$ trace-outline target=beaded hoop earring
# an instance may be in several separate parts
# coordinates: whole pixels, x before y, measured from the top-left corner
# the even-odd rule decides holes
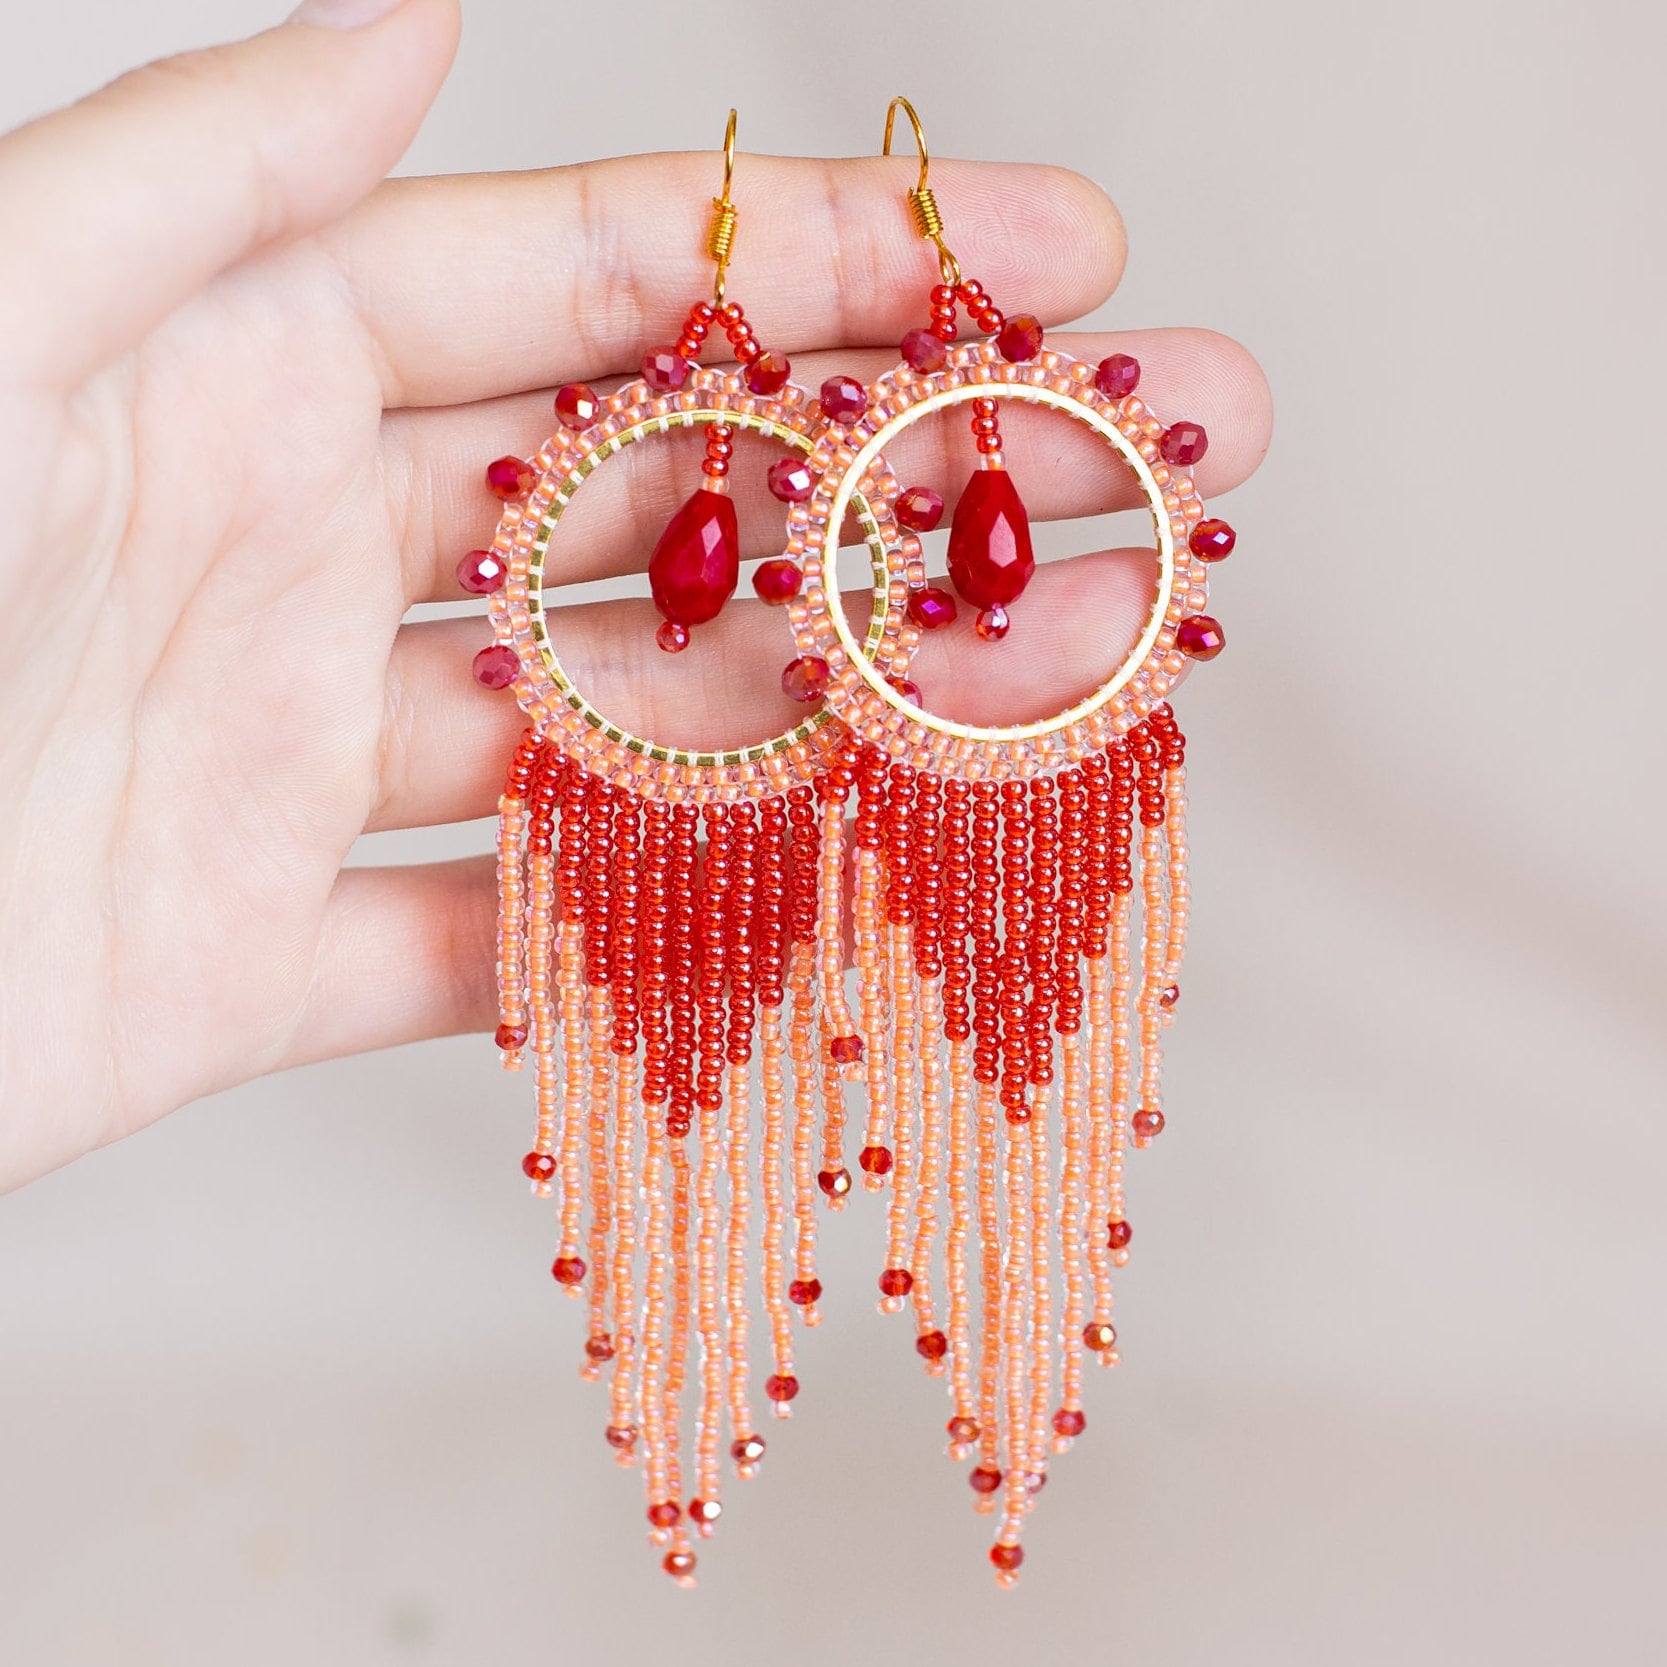
[[[474,660],[485,686],[512,689],[529,720],[500,798],[497,1044],[512,1071],[530,1054],[536,1075],[537,1131],[522,1167],[538,1196],[560,1195],[555,1281],[589,1306],[583,1375],[611,1381],[607,1439],[622,1463],[643,1465],[650,1533],[674,1579],[693,1581],[690,1530],[709,1535],[720,1513],[720,1450],[727,1417],[730,1456],[740,1476],[752,1476],[765,1449],[750,1408],[748,1261],[755,1184],[762,1205],[763,1297],[772,1350],[765,1394],[784,1417],[800,1388],[793,1361],[793,1316],[817,1324],[816,1201],[840,1208],[851,1186],[843,1152],[843,1082],[856,1079],[863,1049],[844,989],[845,803],[855,779],[851,739],[820,704],[829,668],[803,655],[784,672],[783,689],[815,710],[783,733],[751,746],[702,752],[638,738],[594,708],[560,661],[544,587],[555,566],[551,543],[564,512],[595,469],[627,447],[683,427],[706,430],[705,480],[660,543],[731,544],[704,599],[734,586],[733,516],[724,498],[736,430],[751,430],[788,447],[767,472],[771,491],[790,503],[809,492],[827,413],[790,379],[787,360],[761,350],[723,289],[737,215],[729,196],[736,118],[731,111],[709,251],[718,265],[713,301],[696,303],[676,348],[649,352],[642,377],[605,396],[573,384],[555,394],[557,428],[529,460],[498,460],[487,479],[506,503],[491,549],[465,556],[459,579],[488,596],[495,640]],[[898,484],[876,456],[848,495],[870,551],[875,601],[866,650],[906,665],[906,554],[892,510]],[[680,650],[707,614],[683,605],[700,584],[674,585],[651,570],[664,646]],[[799,569],[786,559],[763,563],[754,586],[765,601],[792,603]],[[700,342],[713,322],[724,325],[741,365],[729,374],[698,365]],[[761,1060],[762,1131],[753,1154],[754,1049]],[[693,1440],[684,1431],[685,1389],[698,1374]]]
[[[1183,738],[1166,698],[1189,660],[1212,660],[1224,639],[1207,606],[1209,565],[1232,551],[1233,531],[1207,515],[1188,471],[1208,445],[1198,424],[1163,425],[1136,393],[1140,367],[1122,354],[1092,366],[1046,347],[1035,318],[1003,316],[946,247],[918,117],[901,97],[887,113],[886,154],[897,109],[905,111],[920,147],[920,175],[908,197],[918,230],[938,247],[941,282],[931,290],[931,324],[904,337],[901,365],[878,379],[826,449],[826,464],[791,528],[805,554],[806,594],[791,611],[800,652],[828,664],[827,706],[859,746],[853,911],[869,1111],[861,1162],[869,1189],[891,1188],[881,1306],[915,1312],[915,1347],[931,1373],[950,1377],[950,1456],[976,1458],[970,1479],[980,1510],[1001,1512],[991,1559],[1002,1584],[1012,1583],[1023,1559],[1020,1528],[1056,1452],[1083,1431],[1083,1356],[1116,1364],[1112,1269],[1126,1262],[1132,1234],[1124,1208],[1124,1156],[1161,1132],[1161,1034],[1171,1020],[1189,916]],[[1136,644],[1099,688],[1041,722],[981,727],[933,715],[899,673],[922,632],[953,623],[956,597],[926,580],[917,537],[908,539],[909,622],[890,661],[857,640],[829,583],[842,516],[886,447],[917,420],[971,404],[978,467],[960,501],[949,543],[950,581],[981,610],[979,636],[997,643],[1034,565],[1023,504],[1005,470],[997,412],[1010,399],[1064,413],[1106,442],[1133,471],[1157,531],[1156,597]],[[916,486],[896,500],[896,517],[914,535],[938,524],[942,495]],[[956,344],[956,306],[968,310],[984,338]],[[948,1223],[937,1285],[939,1205],[947,1201]],[[1061,1313],[1050,1294],[1056,1266],[1065,1287]]]

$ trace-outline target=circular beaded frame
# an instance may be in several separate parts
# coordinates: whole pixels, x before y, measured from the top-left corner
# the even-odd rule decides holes
[[[505,585],[489,599],[495,638],[518,656],[515,696],[533,725],[592,771],[648,796],[709,801],[762,796],[809,780],[823,757],[845,739],[825,706],[777,736],[745,747],[708,751],[664,746],[630,733],[597,710],[576,686],[555,653],[543,596],[549,545],[560,518],[585,479],[607,458],[649,435],[722,422],[786,442],[809,457],[813,469],[826,469],[827,425],[813,396],[791,383],[773,396],[753,395],[739,373],[694,366],[684,387],[675,393],[657,393],[639,378],[604,399],[598,421],[580,431],[559,428],[529,461],[538,478],[524,500],[506,504],[492,546],[506,567]],[[899,487],[882,459],[875,458],[845,498],[859,519],[870,553],[876,603],[864,650],[891,660],[906,622],[905,539],[891,512]]]
[[[1026,776],[1076,761],[1138,724],[1165,699],[1187,662],[1174,643],[1177,623],[1207,604],[1208,570],[1191,552],[1187,539],[1205,510],[1188,473],[1160,458],[1164,426],[1135,394],[1110,400],[1095,385],[1096,366],[1047,348],[1031,363],[1008,363],[988,340],[950,346],[943,370],[925,375],[902,365],[870,385],[867,411],[840,435],[801,515],[805,595],[792,614],[800,653],[821,655],[832,669],[826,705],[859,739],[919,768],[971,778]],[[1154,604],[1137,642],[1108,679],[1082,701],[1046,720],[1006,726],[976,726],[937,716],[912,703],[893,684],[919,640],[919,627],[906,622],[891,660],[856,642],[834,587],[819,582],[858,486],[875,467],[885,444],[928,414],[981,397],[1022,400],[1061,411],[1102,436],[1131,465],[1152,513],[1157,536],[1158,582]],[[911,584],[925,583],[917,539],[912,544]]]

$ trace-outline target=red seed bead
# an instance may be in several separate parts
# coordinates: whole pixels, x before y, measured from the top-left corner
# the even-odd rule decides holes
[[[807,501],[814,490],[815,477],[801,457],[793,455],[778,459],[769,466],[766,475],[766,482],[771,493],[780,501],[794,503]]]
[[[916,1352],[926,1361],[937,1361],[942,1359],[947,1352],[948,1344],[945,1334],[937,1329],[918,1336],[915,1343]]]
[[[817,1175],[817,1185],[830,1198],[843,1197],[851,1191],[852,1182],[848,1169],[841,1168],[837,1170],[824,1170]]]
[[[1007,635],[1010,628],[1010,619],[1005,609],[999,605],[984,610],[979,616],[975,626],[976,634],[982,639],[988,641],[999,641]]]
[[[795,1376],[788,1374],[773,1374],[766,1379],[765,1389],[767,1397],[773,1402],[780,1403],[790,1402],[798,1395],[800,1388],[799,1382]]]
[[[540,1182],[549,1180],[555,1174],[556,1162],[552,1155],[535,1151],[527,1154],[522,1161],[522,1169],[525,1176],[529,1179]]]
[[[464,590],[476,595],[494,594],[503,587],[508,572],[501,557],[494,550],[478,549],[467,553],[458,562],[456,572],[458,583]]]
[[[828,663],[822,656],[800,656],[784,668],[781,678],[781,688],[789,698],[801,703],[809,704],[823,697],[832,672]]]
[[[833,422],[848,425],[858,420],[867,411],[868,395],[863,383],[848,375],[837,375],[825,381],[820,390],[820,401],[824,414]]]
[[[777,352],[765,351],[752,359],[745,372],[745,383],[754,395],[767,396],[776,394],[786,385],[791,373],[791,365],[786,357]]]
[[[1161,1133],[1165,1125],[1165,1118],[1160,1110],[1143,1108],[1135,1114],[1131,1122],[1131,1126],[1136,1136],[1142,1139],[1151,1139]]]
[[[940,629],[953,623],[958,613],[956,600],[952,593],[940,586],[927,586],[911,593],[908,603],[909,618],[921,629],[929,631]]]
[[[1099,362],[1096,373],[1096,388],[1109,399],[1120,399],[1134,392],[1140,380],[1140,364],[1132,356],[1115,352]]]
[[[1041,352],[1043,343],[1043,329],[1035,315],[1018,314],[1009,316],[1002,325],[996,337],[997,348],[1003,357],[1012,362],[1029,362],[1035,360]]]
[[[666,620],[656,630],[656,643],[666,653],[679,653],[689,645],[692,634],[687,626],[679,622]]]
[[[808,1280],[795,1280],[790,1283],[788,1290],[789,1301],[796,1306],[805,1307],[813,1305],[821,1296],[823,1287],[819,1279],[812,1278]]]
[[[518,457],[508,455],[492,461],[486,469],[486,483],[490,491],[501,500],[508,502],[524,497],[536,482],[536,472],[529,463]]]
[[[1022,1546],[998,1543],[991,1547],[989,1555],[992,1563],[999,1571],[1009,1573],[1017,1571],[1024,1561],[1024,1551]]]
[[[605,1431],[605,1438],[609,1446],[617,1451],[626,1451],[633,1447],[638,1437],[637,1426],[626,1426],[608,1426]]]
[[[1232,527],[1220,519],[1204,519],[1193,528],[1188,543],[1193,554],[1203,561],[1212,562],[1223,560],[1233,551],[1237,537]]]
[[[985,1465],[979,1465],[969,1472],[968,1478],[969,1484],[975,1492],[986,1495],[994,1493],[1000,1486],[1002,1481],[1001,1470]]]
[[[1183,421],[1170,426],[1164,433],[1159,444],[1160,454],[1166,462],[1181,467],[1191,467],[1204,457],[1208,448],[1208,437],[1204,428],[1195,422]]]
[[[957,1444],[968,1444],[978,1439],[980,1432],[979,1427],[975,1421],[965,1416],[955,1416],[950,1419],[946,1427],[950,1439]]]
[[[498,1026],[495,1035],[496,1044],[500,1049],[508,1051],[524,1046],[529,1035],[526,1025],[505,1023]]]
[[[1092,1322],[1083,1327],[1083,1344],[1091,1351],[1097,1353],[1107,1352],[1114,1347],[1117,1333],[1114,1326],[1105,1322]]]
[[[738,1464],[753,1464],[762,1458],[766,1450],[766,1444],[763,1439],[755,1435],[740,1437],[731,1444],[730,1453],[732,1460]]]
[[[909,331],[900,343],[900,352],[903,359],[913,370],[923,375],[932,374],[942,369],[947,361],[946,344],[930,330],[917,328]]]
[[[587,384],[571,383],[560,387],[554,398],[554,409],[559,421],[569,430],[582,430],[594,424],[601,412],[602,401]]]
[[[883,1271],[878,1278],[878,1288],[885,1297],[904,1297],[910,1294],[914,1283],[912,1273],[904,1269],[889,1268]]]
[[[944,511],[944,501],[941,494],[928,487],[916,486],[907,489],[899,495],[894,508],[895,517],[899,525],[907,530],[922,533],[934,530],[940,522]]]
[[[681,1518],[681,1509],[675,1501],[660,1501],[647,1508],[647,1518],[655,1528],[669,1528],[675,1526]]]
[[[1107,1247],[1114,1250],[1126,1248],[1132,1240],[1132,1227],[1126,1220],[1113,1220],[1108,1224]]]
[[[586,1265],[582,1259],[576,1256],[558,1256],[552,1264],[552,1274],[558,1284],[568,1287],[576,1286],[583,1280],[586,1270]]]
[[[690,367],[689,360],[670,347],[659,347],[646,352],[641,363],[641,373],[645,382],[657,392],[673,392],[681,388],[688,377]]]
[[[721,1503],[716,1500],[708,1501],[697,1498],[691,1500],[688,1507],[688,1515],[690,1520],[698,1524],[710,1525],[716,1522],[721,1514]]]
[[[681,1582],[691,1579],[696,1566],[697,1560],[693,1553],[683,1550],[672,1550],[665,1555],[662,1565],[666,1573]]]
[[[484,688],[499,691],[513,683],[519,669],[518,659],[513,649],[504,644],[493,644],[481,650],[472,661],[473,676]]]
[[[1176,628],[1175,640],[1177,648],[1192,659],[1207,662],[1216,658],[1225,646],[1225,637],[1221,625],[1211,616],[1199,614],[1184,617]]]
[[[863,1055],[863,1042],[859,1037],[853,1035],[834,1037],[830,1044],[830,1055],[836,1064],[853,1064],[860,1061]]]
[[[1077,1409],[1062,1408],[1054,1415],[1053,1424],[1054,1431],[1062,1437],[1073,1438],[1080,1435],[1084,1430],[1086,1422],[1084,1413]]]
[[[776,558],[763,563],[755,570],[752,581],[755,592],[762,601],[773,605],[782,605],[799,594],[803,578],[802,570],[794,561],[784,558]]]

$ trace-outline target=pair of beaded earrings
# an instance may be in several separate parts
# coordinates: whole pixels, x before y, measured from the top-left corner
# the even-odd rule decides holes
[[[809,394],[724,293],[735,230],[733,111],[708,249],[717,266],[714,296],[693,304],[676,344],[646,353],[641,376],[608,394],[574,383],[555,393],[556,430],[529,459],[499,458],[486,479],[505,505],[494,543],[459,564],[463,588],[489,596],[495,639],[473,662],[482,685],[513,690],[528,719],[500,801],[497,1043],[510,1070],[533,1061],[538,1121],[523,1172],[559,1209],[554,1280],[588,1309],[583,1375],[608,1381],[607,1443],[644,1476],[651,1536],[673,1578],[693,1582],[692,1535],[709,1536],[721,1512],[724,1459],[750,1477],[765,1454],[752,1403],[750,1259],[760,1240],[767,1400],[785,1418],[800,1392],[794,1336],[818,1322],[817,1209],[845,1206],[852,1144],[866,1189],[889,1193],[881,1307],[913,1314],[913,1349],[949,1392],[948,1447],[997,1530],[989,1556],[1003,1585],[1018,1576],[1022,1526],[1057,1454],[1084,1431],[1083,1364],[1117,1362],[1111,1270],[1128,1259],[1124,1161],[1160,1133],[1161,1035],[1171,1020],[1188,920],[1183,739],[1166,698],[1188,661],[1213,659],[1224,638],[1206,609],[1209,568],[1233,549],[1233,530],[1206,515],[1188,472],[1208,443],[1196,422],[1161,423],[1138,396],[1139,364],[1121,353],[1092,365],[1047,347],[1035,317],[1003,314],[948,249],[916,112],[900,97],[887,113],[885,153],[901,108],[920,148],[911,214],[940,262],[926,326],[907,332],[898,366],[869,384],[838,374]],[[626,446],[685,427],[705,431],[701,480],[661,536],[648,567],[662,649],[680,653],[737,589],[741,551],[730,480],[739,430],[777,446],[765,478],[787,517],[783,553],[754,572],[757,596],[783,608],[796,648],[781,681],[806,714],[782,735],[728,751],[691,751],[632,736],[593,707],[559,661],[545,585],[560,519],[591,472]],[[998,643],[1035,567],[1026,512],[1003,458],[999,408],[1013,399],[1062,413],[1110,446],[1133,472],[1157,529],[1154,599],[1134,648],[1093,693],[1045,721],[982,727],[934,715],[907,674],[922,633],[951,627],[964,600],[984,641]],[[945,511],[939,489],[899,485],[883,451],[917,421],[970,405],[973,465],[951,519],[947,587],[928,580],[921,541]],[[859,521],[872,564],[872,618],[859,641],[835,583],[846,513]],[[715,330],[727,337],[738,368],[705,368],[700,351]],[[860,1144],[847,1136],[847,1092],[862,1101]],[[855,946],[855,1001],[847,993],[847,923]],[[958,341],[958,307],[979,333]]]

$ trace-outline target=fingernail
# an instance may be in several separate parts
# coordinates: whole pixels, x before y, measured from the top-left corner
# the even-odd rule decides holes
[[[303,0],[287,21],[347,30],[360,28],[379,21],[403,4],[403,0]]]

